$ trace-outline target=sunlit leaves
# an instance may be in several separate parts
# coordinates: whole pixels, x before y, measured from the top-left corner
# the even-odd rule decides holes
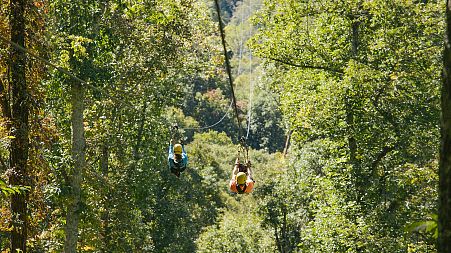
[[[442,29],[432,23],[443,24],[442,11],[443,3],[431,2],[419,3],[411,1],[334,1],[298,2],[281,0],[268,2],[255,19],[255,23],[260,25],[259,33],[252,40],[254,50],[261,57],[267,59],[266,74],[281,98],[281,107],[285,117],[294,131],[294,139],[299,142],[294,149],[309,149],[311,144],[322,140],[334,143],[329,152],[318,157],[319,161],[330,161],[325,163],[313,163],[297,169],[314,181],[317,174],[325,184],[311,185],[328,196],[311,202],[311,209],[319,211],[307,225],[309,231],[317,233],[306,249],[322,251],[343,251],[339,247],[347,247],[379,248],[384,246],[376,241],[390,241],[390,237],[401,236],[404,232],[399,223],[405,224],[409,218],[417,220],[435,207],[433,202],[425,200],[427,208],[420,203],[423,193],[433,200],[437,193],[417,179],[424,178],[416,173],[424,171],[435,186],[434,172],[427,169],[436,158],[438,147],[439,88],[441,63]],[[342,230],[355,230],[368,235],[373,241],[362,244],[356,241],[351,245],[345,246],[338,241],[329,241],[337,234],[329,234],[317,219],[338,221],[332,232],[341,235]],[[346,202],[338,202],[330,207],[322,205],[322,200],[339,196],[360,206],[355,213],[346,211]],[[406,248],[410,237],[384,247],[392,249]],[[411,184],[406,175],[411,175],[416,183]],[[355,222],[347,228],[346,222]],[[319,237],[325,243],[316,243]],[[410,213],[403,207],[408,204]],[[410,198],[408,192],[416,196]],[[328,186],[327,181],[335,182]]]
[[[173,217],[202,216],[202,207],[210,205],[210,201],[204,202],[198,195],[203,192],[196,193],[191,202],[184,201],[192,197],[189,184],[185,184],[183,193],[174,191],[171,176],[166,164],[169,122],[165,110],[179,102],[184,95],[190,75],[205,65],[208,46],[203,39],[209,35],[212,24],[202,5],[189,1],[99,1],[95,2],[77,1],[54,1],[50,4],[49,31],[54,49],[50,54],[53,60],[91,84],[85,87],[87,98],[85,102],[85,127],[87,143],[86,151],[88,166],[83,184],[83,196],[80,229],[82,241],[80,248],[123,252],[164,251],[173,243],[172,238],[179,236],[187,239],[172,249],[176,251],[191,251],[194,243],[186,235],[196,236],[201,224],[195,226],[190,223],[196,218],[184,221]],[[70,142],[69,113],[67,91],[69,78],[55,71],[52,75],[47,87],[51,98],[48,111],[56,120],[60,131],[65,133],[48,155],[51,159],[51,165],[56,167],[54,189],[58,189],[59,183],[64,180],[71,161],[66,159]],[[48,204],[61,209],[65,192],[63,187],[62,193],[48,192],[53,197]],[[60,240],[50,247],[58,250]],[[200,176],[193,172],[193,180],[198,181]],[[185,231],[176,231],[176,227],[186,227]],[[192,119],[188,119],[187,124],[198,124]],[[210,223],[213,217],[202,221]],[[167,222],[173,218],[172,226]],[[163,187],[171,192],[163,192]]]
[[[30,187],[28,186],[10,186],[5,183],[6,182],[1,179],[0,180],[0,190],[3,196],[5,197],[9,197],[10,195],[17,194],[24,194],[25,192],[30,190]]]

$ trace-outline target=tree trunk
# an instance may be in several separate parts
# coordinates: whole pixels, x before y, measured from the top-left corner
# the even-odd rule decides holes
[[[439,212],[438,227],[439,231],[438,242],[438,252],[443,253],[451,253],[451,53],[450,49],[451,29],[451,0],[448,0],[446,6],[446,23],[447,21],[445,37],[444,63],[441,104],[442,111],[441,128],[441,145],[439,171]]]
[[[282,244],[279,238],[277,227],[277,224],[275,224],[274,227],[274,231],[276,243],[278,249],[280,253],[283,253],[283,249]]]
[[[136,163],[138,161],[140,157],[139,152],[141,146],[143,133],[144,129],[145,122],[146,118],[147,102],[148,101],[144,101],[143,104],[141,116],[140,120],[137,134],[136,139],[136,144],[134,148],[133,149],[133,156]]]
[[[347,130],[348,132],[349,162],[350,166],[352,166],[352,171],[354,172],[355,180],[355,187],[357,195],[357,200],[361,199],[363,195],[363,191],[362,187],[365,185],[362,183],[363,177],[362,172],[358,165],[357,156],[357,148],[358,150],[357,142],[354,136],[355,135],[354,122],[354,109],[352,108],[353,98],[348,89],[346,93],[345,103],[346,113],[346,121],[348,128]],[[359,35],[359,22],[353,20],[351,30],[352,28],[351,52],[351,56],[354,60],[358,55]]]
[[[73,253],[77,252],[78,230],[78,226],[80,218],[81,206],[80,204],[81,200],[81,189],[82,175],[85,165],[85,143],[83,119],[84,105],[84,93],[82,84],[74,81],[71,85],[71,97],[72,113],[71,117],[72,131],[72,151],[73,167],[69,176],[70,195],[68,199],[65,233],[66,235],[64,248],[66,253]]]
[[[287,135],[286,138],[286,140],[283,152],[283,157],[285,158],[288,152],[288,151],[290,144],[291,138],[293,131],[294,130],[290,130]]]
[[[16,137],[12,139],[10,153],[10,159],[11,173],[9,173],[9,183],[12,185],[27,185],[27,166],[29,142],[28,138],[29,130],[28,122],[29,106],[25,71],[26,67],[26,56],[24,52],[11,47],[11,61],[10,70],[11,72],[10,81],[12,96],[12,106],[10,122],[11,122],[11,135]],[[15,252],[19,250],[26,253],[27,225],[28,227],[27,214],[27,193],[21,194],[13,194],[11,198],[12,229],[11,234],[11,252]],[[10,16],[11,34],[11,40],[25,48],[25,10],[26,0],[11,0],[10,3],[11,12]]]
[[[109,185],[104,188],[105,192],[104,197],[102,201],[103,209],[104,209],[101,213],[101,229],[100,233],[103,244],[99,252],[107,252],[111,249],[110,245],[111,239],[111,229],[109,220],[110,220],[109,212],[110,212],[111,193]],[[107,186],[109,182],[108,180],[109,166],[109,147],[108,142],[106,139],[102,149],[102,154],[100,160],[100,168],[104,181]]]
[[[282,207],[283,221],[281,231],[282,242],[282,246],[283,252],[287,252],[288,250],[288,246],[287,229],[287,211],[286,207]]]

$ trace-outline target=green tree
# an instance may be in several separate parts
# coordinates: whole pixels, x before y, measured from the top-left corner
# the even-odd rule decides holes
[[[439,212],[438,227],[439,231],[438,238],[438,252],[451,252],[451,215],[450,217],[451,209],[450,191],[451,173],[451,169],[449,161],[450,135],[449,120],[450,122],[450,99],[451,91],[450,93],[451,82],[450,78],[451,68],[450,40],[451,18],[451,8],[448,1],[446,3],[446,23],[444,59],[444,65],[442,86],[441,107],[442,111],[441,124],[441,143],[440,156],[439,173],[440,177],[439,192]]]
[[[441,31],[431,23],[442,23],[440,4],[431,2],[423,3],[387,1],[366,2],[356,1],[310,3],[287,1],[274,1],[267,3],[255,21],[262,26],[259,33],[253,40],[253,47],[258,56],[267,60],[265,66],[267,79],[271,80],[274,90],[280,94],[282,112],[294,131],[295,149],[304,149],[307,145],[323,140],[331,149],[321,159],[335,166],[326,166],[318,176],[331,183],[320,187],[325,192],[340,199],[332,209],[334,214],[343,214],[343,226],[349,220],[357,230],[367,231],[366,226],[375,227],[374,237],[385,241],[404,235],[404,227],[409,221],[418,219],[435,209],[433,203],[425,209],[416,202],[415,211],[406,212],[401,203],[414,203],[405,193],[412,191],[418,194],[428,187],[422,184],[416,186],[404,181],[405,171],[428,170],[428,180],[434,181],[434,172],[428,169],[435,164],[430,162],[436,155],[438,128],[436,122],[438,118],[438,89],[440,66]],[[383,246],[376,243],[357,246],[354,250],[374,250]],[[384,246],[395,249],[407,249],[408,240]],[[314,220],[321,211],[306,225],[314,227]],[[325,241],[332,235],[322,234]],[[350,211],[346,211],[349,205],[356,206]],[[320,209],[327,214],[332,210]],[[432,198],[436,192],[428,191]],[[356,240],[352,247],[360,245]],[[352,245],[341,245],[345,248]],[[322,246],[315,244],[313,248]]]
[[[203,35],[209,35],[208,27],[199,24],[208,24],[205,6],[191,1],[173,2],[162,1],[152,2],[123,2],[70,3],[52,2],[50,34],[54,34],[56,49],[52,55],[60,64],[89,82],[83,86],[85,93],[84,127],[86,140],[86,170],[82,180],[79,206],[80,216],[78,250],[96,250],[106,252],[189,251],[193,246],[191,238],[200,225],[179,222],[176,218],[170,227],[167,222],[176,216],[187,217],[199,210],[195,201],[182,202],[190,192],[161,191],[161,187],[172,187],[172,181],[163,158],[167,156],[168,128],[165,109],[178,103],[184,91],[184,84],[191,74],[196,72],[205,57],[203,53],[205,49],[201,47],[193,49],[195,44],[202,45]],[[66,200],[69,167],[67,151],[70,137],[68,116],[71,108],[67,106],[68,99],[63,95],[69,91],[69,86],[59,84],[69,79],[56,71],[47,83],[49,95],[49,112],[56,120],[63,137],[56,144],[50,155],[52,166],[64,168],[61,172],[55,171],[55,178],[66,182],[62,185],[54,185],[63,191],[63,198],[56,196],[54,204],[57,208]],[[187,238],[176,247],[169,246],[176,237]],[[177,231],[177,227],[187,227],[185,231]],[[57,251],[61,249],[56,244],[51,247]],[[56,227],[54,236],[61,232]]]

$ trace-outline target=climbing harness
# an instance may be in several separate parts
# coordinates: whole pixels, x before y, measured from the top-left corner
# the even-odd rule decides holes
[[[236,185],[236,189],[238,194],[242,194],[246,192],[245,191],[247,187],[247,186],[245,183],[243,188],[241,188],[237,183]]]

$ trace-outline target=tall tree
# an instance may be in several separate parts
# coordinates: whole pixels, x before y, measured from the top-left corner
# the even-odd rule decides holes
[[[439,222],[438,226],[439,230],[438,243],[438,252],[443,253],[447,253],[451,252],[451,1],[449,0],[446,3],[446,25],[444,55],[444,63],[442,87],[441,106],[442,111],[441,120],[441,146],[440,155],[439,174],[440,178],[439,183]]]
[[[67,253],[72,253],[77,252],[78,228],[81,210],[81,185],[83,177],[83,172],[85,165],[85,141],[83,120],[84,106],[84,88],[80,82],[74,80],[71,84],[71,102],[72,110],[71,114],[72,142],[72,148],[71,153],[73,161],[73,165],[69,177],[70,193],[68,198],[68,202],[65,232],[66,230],[65,251]]]
[[[29,127],[28,123],[29,109],[29,102],[27,89],[26,72],[26,53],[12,46],[10,50],[11,59],[10,66],[10,81],[12,96],[11,106],[10,111],[5,116],[9,116],[11,136],[14,136],[11,144],[10,157],[10,161],[11,171],[9,175],[9,183],[12,185],[27,185],[27,168],[29,141]],[[15,253],[18,249],[26,253],[27,229],[28,225],[27,216],[27,195],[25,194],[15,194],[11,196],[12,229],[11,234],[11,251]],[[25,9],[28,1],[24,0],[14,0],[10,1],[10,17],[11,41],[25,48]],[[9,107],[9,104],[4,106]]]

